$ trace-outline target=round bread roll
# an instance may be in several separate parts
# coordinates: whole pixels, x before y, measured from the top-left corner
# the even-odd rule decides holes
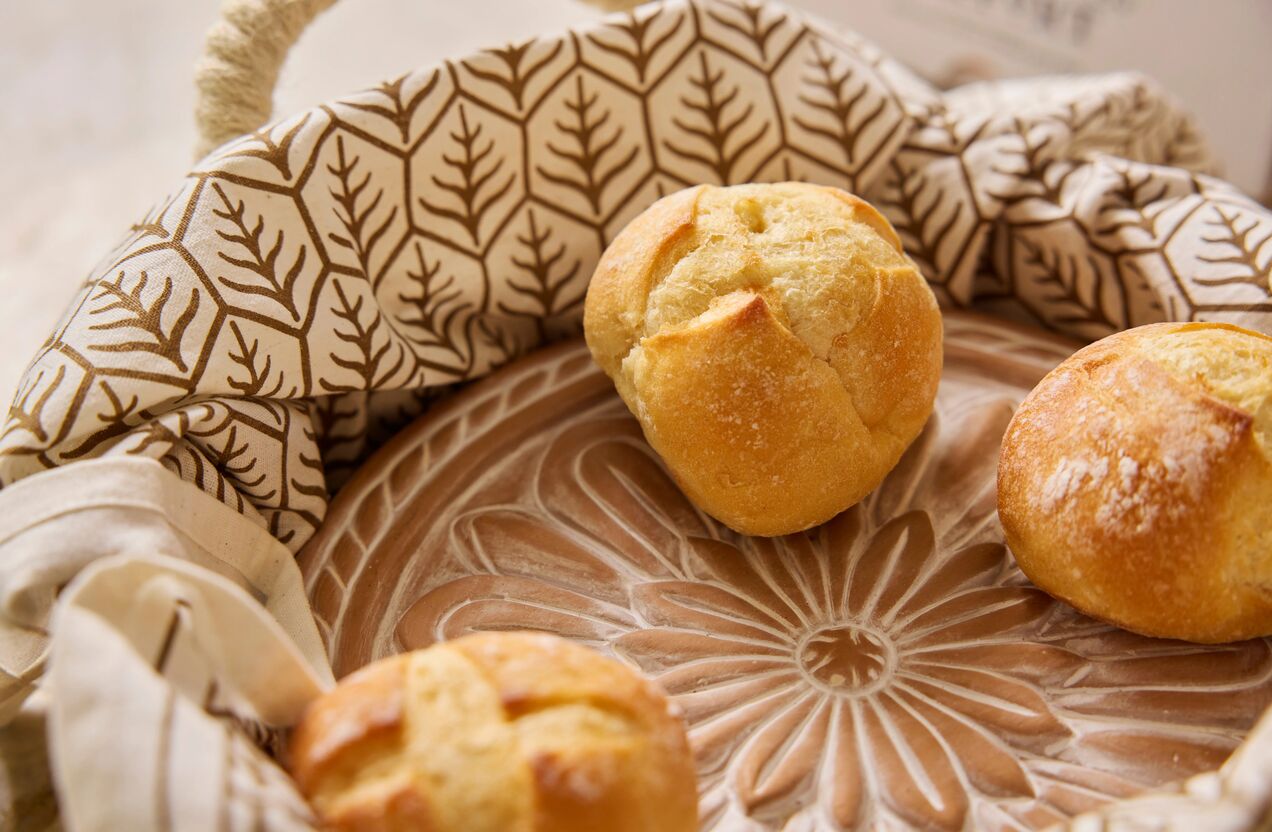
[[[1172,323],[1146,326],[1118,333],[1079,351],[1049,374],[1020,406],[1005,435],[998,473],[998,507],[1007,542],[1024,573],[1044,590],[1088,614],[1145,635],[1214,643],[1272,634],[1272,338],[1227,324]]]
[[[348,677],[310,706],[292,737],[291,764],[294,779],[329,830],[426,830],[430,832],[581,832],[602,829],[618,832],[688,832],[697,828],[695,773],[683,724],[656,686],[617,662],[553,636],[524,633],[501,633],[470,636],[379,661]]]
[[[932,410],[942,362],[941,318],[934,296],[886,219],[867,203],[839,189],[796,183],[689,188],[660,200],[630,223],[604,253],[588,289],[584,322],[587,344],[685,493],[700,508],[741,533],[769,536],[791,533],[822,523],[861,499],[881,482],[922,428]]]

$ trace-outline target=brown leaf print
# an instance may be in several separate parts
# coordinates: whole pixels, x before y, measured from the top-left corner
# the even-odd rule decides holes
[[[1064,113],[1060,118],[1067,127],[1069,132],[1079,141],[1085,136],[1089,134],[1097,136],[1101,133],[1101,129],[1111,114],[1111,109],[1109,99],[1100,100],[1095,106],[1080,107],[1078,102],[1073,101],[1065,102]],[[1136,88],[1142,90],[1142,86]]]
[[[662,143],[666,149],[685,160],[698,163],[713,171],[721,184],[732,183],[735,166],[744,152],[769,131],[770,125],[760,120],[753,129],[745,127],[754,112],[754,104],[748,103],[743,106],[738,102],[741,88],[736,84],[726,89],[724,83],[724,69],[712,70],[706,49],[698,51],[698,76],[689,76],[689,83],[698,91],[698,97],[680,96],[680,103],[698,116],[692,124],[678,116],[672,119],[674,125],[707,149],[701,150],[667,140]]]
[[[1118,183],[1107,191],[1107,199],[1097,212],[1098,222],[1095,231],[1100,234],[1111,234],[1134,228],[1145,232],[1151,237],[1155,232],[1155,221],[1161,211],[1160,203],[1170,190],[1169,182],[1160,181],[1148,170],[1142,170],[1136,175],[1128,165],[1119,165],[1114,168]]]
[[[356,291],[351,302],[342,281],[336,280],[334,286],[338,304],[331,309],[346,328],[336,328],[334,334],[339,341],[352,346],[352,352],[332,352],[328,355],[333,363],[358,375],[361,383],[353,385],[334,383],[325,378],[319,382],[325,390],[332,393],[370,390],[385,383],[403,367],[407,358],[413,356],[397,342],[384,322],[384,316],[377,305],[372,304],[371,309],[366,308],[367,295]]]
[[[65,377],[66,367],[59,365],[57,371],[48,384],[42,387],[46,370],[37,371],[17,394],[7,410],[7,419],[9,423],[0,435],[0,441],[7,439],[11,434],[19,430],[26,431],[39,442],[48,442],[50,434],[44,423],[45,415],[44,411],[50,399],[57,391]]]
[[[482,124],[470,125],[466,107],[461,103],[458,108],[461,130],[448,134],[463,156],[443,155],[443,162],[457,175],[457,179],[443,179],[436,175],[431,176],[432,183],[441,190],[452,195],[459,204],[457,209],[448,208],[424,197],[419,198],[420,204],[431,213],[457,222],[469,232],[474,245],[479,244],[479,227],[482,219],[491,206],[511,189],[516,179],[516,173],[509,173],[505,179],[498,179],[504,165],[504,158],[490,159],[496,145],[493,139],[481,143]]]
[[[707,14],[711,19],[749,40],[756,48],[762,61],[767,61],[769,41],[775,33],[788,19],[783,15],[776,14],[766,21],[764,12],[766,8],[765,4],[747,1],[734,6],[722,6],[738,13],[739,19],[735,20],[725,16],[713,7],[708,7]]]
[[[201,704],[205,712],[221,721],[229,728],[246,739],[272,758],[281,759],[286,747],[286,729],[278,726],[271,726],[247,712],[241,712],[232,699],[218,699],[219,687],[214,679],[205,693]]]
[[[965,127],[965,119],[951,112],[945,101],[937,100],[925,109],[921,125],[940,138],[934,141],[931,137],[924,143],[925,147],[931,145],[933,149],[943,153],[956,154],[965,149],[989,127],[987,121],[981,125],[979,129],[972,137],[964,138],[960,136],[960,128]]]
[[[311,410],[313,424],[315,428],[313,432],[319,452],[316,468],[323,471],[327,491],[335,492],[350,477],[365,452],[365,424],[366,420],[365,405],[366,393],[353,392],[349,394],[318,396],[313,399]]]
[[[241,143],[246,145],[250,142],[255,142],[257,146],[243,146],[227,153],[226,157],[247,157],[260,159],[272,165],[284,180],[291,180],[290,152],[296,137],[309,121],[310,114],[306,113],[291,126],[277,142],[272,135],[277,124],[270,124],[250,134],[250,137]]]
[[[518,110],[523,106],[523,99],[527,84],[561,53],[565,41],[557,40],[545,55],[527,64],[526,59],[530,50],[538,41],[533,38],[519,44],[512,44],[499,48],[483,50],[483,54],[497,58],[506,70],[506,74],[476,68],[472,62],[464,62],[465,68],[476,77],[502,87],[512,98]]]
[[[430,265],[425,258],[421,244],[416,241],[414,248],[417,263],[416,270],[407,270],[406,277],[412,284],[413,293],[401,292],[397,298],[408,307],[397,317],[398,323],[406,330],[405,335],[414,344],[423,348],[439,348],[451,354],[457,363],[452,372],[458,375],[466,375],[471,366],[472,349],[468,332],[473,310],[471,303],[459,302],[463,294],[456,286],[456,278],[452,275],[439,278],[443,263],[438,259]]]
[[[1248,284],[1261,288],[1272,298],[1272,254],[1261,266],[1259,255],[1262,248],[1272,240],[1272,230],[1259,239],[1251,236],[1260,223],[1258,217],[1252,217],[1244,227],[1239,225],[1241,214],[1234,207],[1226,210],[1222,205],[1215,205],[1214,212],[1218,217],[1208,223],[1217,229],[1215,235],[1202,238],[1207,243],[1228,247],[1231,253],[1220,256],[1201,255],[1199,259],[1207,263],[1235,266],[1236,272],[1228,276],[1213,278],[1193,277],[1196,283],[1206,286],[1218,286],[1236,284]]]
[[[266,398],[279,397],[285,381],[285,373],[279,372],[273,384],[267,387],[272,367],[272,357],[265,354],[263,364],[259,364],[259,340],[255,338],[248,344],[237,321],[230,320],[229,328],[235,339],[238,351],[231,350],[227,355],[230,360],[244,369],[247,374],[246,380],[235,380],[232,376],[226,377],[226,383],[243,396]],[[289,398],[296,395],[297,390],[294,384],[283,398]]]
[[[276,509],[258,506],[257,509],[266,520],[269,531],[279,542],[293,549],[298,534],[311,534],[319,525],[321,519],[312,513],[290,507],[283,509]]]
[[[1045,130],[1042,126],[1028,123],[1019,118],[1013,118],[1014,133],[1019,140],[1019,147],[1008,150],[1003,163],[991,165],[991,170],[996,173],[1016,177],[1016,186],[1009,192],[991,194],[1009,208],[1035,198],[1056,206],[1062,205],[1062,195],[1065,183],[1077,167],[1059,148],[1060,143],[1055,133]],[[1044,133],[1040,138],[1035,138],[1035,133]]]
[[[164,277],[159,294],[147,302],[144,295],[151,282],[148,273],[142,270],[128,288],[125,272],[121,270],[114,281],[103,280],[96,284],[98,291],[91,301],[105,301],[89,311],[93,318],[112,318],[90,324],[86,330],[93,332],[112,332],[116,330],[138,330],[146,336],[142,339],[111,341],[88,345],[89,349],[104,352],[146,352],[168,359],[181,373],[190,369],[182,356],[182,338],[198,310],[200,302],[200,291],[192,289],[188,300],[166,331],[162,320],[174,295],[174,280]]]
[[[261,441],[267,437],[278,439],[287,436],[292,412],[300,410],[284,403],[239,399],[199,405],[191,409],[188,421],[178,428],[182,440],[165,453],[165,459],[177,456],[178,465],[187,464],[193,468],[193,480],[210,494],[242,511],[250,506],[272,528],[281,532],[306,527],[303,505],[294,509],[289,505],[286,461],[274,456],[276,444]]]
[[[851,169],[860,158],[860,144],[865,138],[867,129],[884,113],[888,100],[880,95],[876,106],[858,115],[858,107],[869,107],[869,97],[872,91],[872,85],[863,81],[855,90],[849,90],[854,73],[849,69],[836,73],[834,56],[823,49],[820,41],[812,40],[813,58],[808,64],[816,73],[803,79],[809,89],[818,89],[821,94],[817,98],[805,93],[799,94],[798,100],[822,114],[823,123],[814,123],[799,116],[793,116],[794,122],[802,129],[830,140],[842,149],[846,166]]]
[[[436,400],[448,392],[446,387],[430,387],[379,391],[368,397],[368,426],[365,433],[366,444],[372,449],[377,449],[422,413]]]
[[[1021,266],[1032,270],[1034,284],[1042,303],[1035,311],[1046,319],[1069,329],[1089,330],[1096,338],[1118,331],[1126,325],[1123,310],[1113,305],[1108,292],[1102,291],[1107,285],[1100,277],[1100,268],[1092,254],[1050,248],[1017,235],[1014,242],[1024,250]]]
[[[164,241],[171,236],[164,224],[168,213],[174,203],[170,200],[166,200],[161,206],[148,210],[140,221],[132,224],[129,230],[137,235],[132,244],[148,237],[153,237]]]
[[[183,411],[178,411],[146,423],[142,429],[140,441],[129,449],[131,453],[142,454],[148,453],[152,447],[159,446],[166,449],[160,459],[165,465],[171,463],[173,448],[187,432],[190,421],[189,415]]]
[[[392,205],[375,217],[384,196],[384,189],[378,189],[364,202],[363,197],[371,183],[372,172],[358,173],[360,157],[356,156],[347,159],[343,134],[336,137],[337,163],[326,167],[336,181],[329,192],[338,204],[332,209],[347,234],[328,233],[328,237],[336,244],[351,251],[355,255],[363,276],[374,284],[378,282],[371,269],[370,260],[376,246],[381,240],[398,214],[398,208]]]
[[[530,304],[528,308],[524,306],[513,306],[501,301],[497,308],[506,314],[532,319],[540,340],[546,339],[548,322],[583,304],[585,286],[569,288],[581,270],[581,261],[565,264],[566,248],[564,242],[552,249],[550,241],[554,233],[550,227],[540,229],[535,213],[532,209],[527,212],[527,233],[516,238],[525,250],[526,259],[514,257],[513,262],[524,274],[525,280],[510,279],[507,284],[511,290]]]
[[[483,317],[478,319],[477,323],[482,342],[486,348],[494,352],[494,356],[491,360],[491,372],[506,365],[524,353],[527,347],[521,343],[516,333]]]
[[[290,486],[299,493],[305,496],[324,499],[329,495],[327,490],[322,484],[324,480],[324,470],[321,455],[310,456],[300,452],[298,460],[304,470],[300,476],[290,478]],[[320,448],[317,431],[309,427],[302,427],[302,433],[306,442]]]
[[[929,282],[940,284],[948,278],[948,255],[942,256],[947,244],[957,239],[960,222],[970,206],[953,194],[948,193],[937,185],[932,185],[922,167],[906,170],[895,160],[890,163],[889,182],[892,186],[879,203],[888,208],[887,215],[903,240],[907,254],[917,263]]]
[[[294,784],[281,767],[242,734],[226,725],[228,751],[225,766],[225,803],[238,808],[241,813],[236,819],[249,829],[259,829],[278,824],[281,828],[308,829],[319,823],[312,809],[298,793]]]
[[[630,45],[612,43],[594,34],[587,35],[588,40],[597,47],[624,60],[631,65],[636,74],[639,83],[644,83],[650,62],[657,54],[678,32],[682,24],[680,19],[660,33],[655,31],[655,25],[662,17],[665,11],[664,7],[656,5],[651,13],[638,16],[636,12],[629,13],[624,21],[606,24],[609,30],[623,33],[629,41]]]
[[[573,123],[554,121],[556,128],[569,137],[575,147],[568,148],[549,141],[547,146],[551,152],[575,170],[567,172],[556,172],[541,165],[536,167],[537,172],[549,181],[572,189],[585,197],[594,213],[600,213],[602,196],[610,183],[630,165],[640,152],[640,145],[632,145],[607,162],[605,157],[617,147],[622,137],[622,127],[615,127],[607,133],[604,129],[611,116],[610,109],[603,109],[593,116],[593,110],[599,99],[599,92],[586,93],[583,74],[579,74],[575,80],[575,97],[564,102],[573,117]]]
[[[217,235],[230,244],[241,248],[247,257],[234,256],[224,251],[218,251],[219,258],[225,262],[253,273],[263,281],[264,285],[243,283],[222,275],[218,278],[223,284],[236,291],[267,298],[279,304],[295,319],[299,319],[295,289],[305,263],[307,249],[303,244],[299,248],[295,260],[285,273],[280,275],[278,262],[284,243],[284,231],[279,230],[267,251],[264,244],[265,226],[264,214],[259,215],[250,229],[246,217],[245,201],[241,199],[234,205],[219,182],[211,186],[223,205],[221,209],[213,208],[211,213],[233,226],[231,231],[217,230]]]
[[[222,472],[211,461],[202,444],[208,437],[215,435],[215,431],[203,431],[201,436],[195,436],[193,430],[187,429],[188,441],[176,449],[177,453],[170,453],[164,458],[177,467],[180,476],[196,485],[205,492],[241,512],[245,510],[247,502],[243,494],[237,491]],[[185,470],[188,462],[189,471]]]
[[[408,142],[410,122],[419,106],[436,87],[441,76],[440,71],[434,71],[427,82],[408,99],[403,100],[403,85],[409,75],[402,75],[378,85],[368,92],[379,94],[388,104],[371,103],[359,101],[350,101],[347,105],[355,109],[382,117],[394,124],[399,131],[402,143]]]
[[[200,445],[210,464],[226,478],[237,486],[236,490],[244,493],[255,501],[266,501],[275,497],[276,491],[272,489],[261,493],[254,492],[267,480],[267,474],[263,472],[255,475],[259,460],[252,453],[252,445],[248,440],[238,443],[238,425],[228,424],[228,431],[223,431],[221,426],[206,430],[192,429],[189,435],[201,439]],[[219,435],[225,437],[219,448],[212,440]]]
[[[139,417],[138,411],[139,399],[136,395],[131,396],[126,404],[106,379],[100,379],[98,383],[110,406],[110,410],[97,413],[95,418],[104,424],[100,429],[90,434],[73,448],[66,451],[65,455],[69,460],[93,455],[104,443],[122,436],[131,431]],[[145,445],[150,443],[143,443],[142,451]]]

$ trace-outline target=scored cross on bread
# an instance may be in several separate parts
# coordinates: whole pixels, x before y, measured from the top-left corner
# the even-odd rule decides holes
[[[797,183],[724,187],[699,186],[665,197],[637,218],[610,245],[593,276],[584,310],[587,344],[683,490],[699,507],[739,532],[769,536],[795,532],[826,521],[874,489],[921,430],[932,410],[942,362],[941,319],[935,298],[886,219],[865,201],[838,189]]]

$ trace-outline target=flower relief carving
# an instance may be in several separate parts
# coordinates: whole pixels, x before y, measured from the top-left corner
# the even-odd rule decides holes
[[[995,448],[1022,392],[953,374],[945,383],[932,422],[884,484],[866,500],[817,530],[777,539],[744,538],[699,513],[678,491],[615,396],[559,404],[574,415],[548,423],[516,453],[490,462],[485,484],[471,487],[444,509],[449,530],[410,556],[373,653],[416,648],[473,630],[532,628],[554,631],[616,655],[659,681],[684,711],[698,761],[704,829],[1040,828],[1121,797],[1219,765],[1269,698],[1269,650],[1263,640],[1215,648],[1141,638],[1084,617],[1035,589],[1016,569],[994,520]],[[523,392],[533,380],[512,377],[505,390]]]

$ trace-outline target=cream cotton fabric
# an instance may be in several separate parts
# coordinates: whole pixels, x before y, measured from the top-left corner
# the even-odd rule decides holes
[[[42,828],[53,812],[50,776],[59,789],[64,824],[73,829],[190,829],[187,819],[206,819],[209,828],[307,829],[307,811],[285,776],[261,750],[276,750],[280,730],[295,722],[305,704],[334,682],[305,597],[300,573],[290,552],[260,526],[145,458],[112,457],[57,470],[6,489],[0,499],[0,604],[6,623],[0,635],[1,756],[13,761],[0,781],[0,827]],[[48,753],[37,740],[47,717]],[[71,581],[54,604],[55,589]]]

